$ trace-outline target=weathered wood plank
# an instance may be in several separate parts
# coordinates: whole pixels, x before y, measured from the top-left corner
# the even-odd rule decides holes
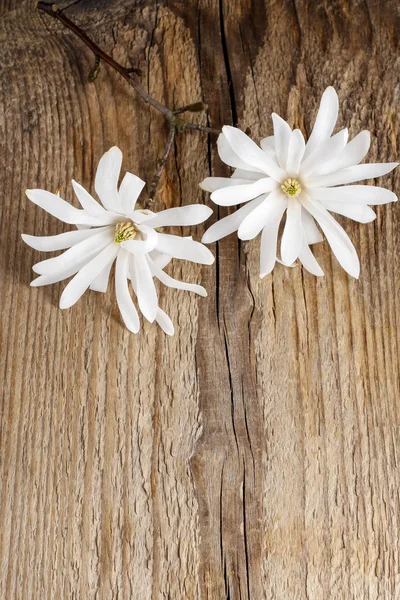
[[[178,291],[162,291],[162,304],[174,320],[177,332],[171,339],[146,323],[136,338],[122,327],[113,294],[88,293],[68,312],[57,309],[62,285],[30,290],[31,267],[39,254],[21,244],[20,232],[56,234],[60,225],[24,199],[25,187],[61,188],[72,202],[71,177],[90,187],[99,156],[114,143],[124,152],[124,166],[150,181],[167,135],[161,117],[141,102],[119,77],[103,66],[94,85],[86,82],[93,58],[71,34],[38,13],[31,1],[0,0],[0,195],[0,242],[2,258],[0,332],[1,401],[0,418],[0,598],[75,598],[305,600],[400,599],[398,526],[400,521],[398,453],[399,437],[399,207],[377,207],[378,220],[366,226],[342,221],[360,253],[362,269],[360,281],[349,280],[323,243],[314,250],[327,276],[317,280],[305,271],[278,266],[263,282],[258,279],[258,241],[242,244],[233,235],[217,245],[215,267],[202,269],[189,264],[171,266],[174,276],[203,281],[209,291],[209,299],[198,299]],[[120,61],[143,68],[142,84],[160,101],[177,106],[200,98],[207,103],[209,124],[237,123],[257,139],[271,132],[270,112],[275,111],[308,134],[322,90],[334,84],[340,96],[340,126],[349,126],[351,135],[364,128],[372,131],[371,160],[393,160],[398,156],[399,116],[399,31],[393,2],[273,2],[269,0],[217,0],[146,2],[80,0],[67,13]],[[177,138],[157,199],[159,207],[207,201],[197,184],[204,176],[227,174],[214,145],[204,134],[189,132]],[[395,172],[384,183],[399,193],[399,175]]]

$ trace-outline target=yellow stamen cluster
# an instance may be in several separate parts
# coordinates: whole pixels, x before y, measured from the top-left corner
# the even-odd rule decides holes
[[[301,191],[301,186],[298,180],[290,178],[289,178],[285,180],[281,186],[282,191],[289,197],[295,197],[299,195]]]
[[[132,240],[136,237],[136,230],[132,222],[128,221],[127,222],[117,223],[115,230],[115,243],[121,243],[125,241]]]

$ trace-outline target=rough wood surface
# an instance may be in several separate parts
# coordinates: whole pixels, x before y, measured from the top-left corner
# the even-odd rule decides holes
[[[69,32],[36,11],[32,0],[0,0],[0,244],[1,248],[0,337],[0,598],[6,600],[98,599],[103,600],[396,600],[400,598],[399,485],[400,400],[399,361],[400,210],[397,205],[377,207],[377,221],[368,225],[344,223],[362,257],[361,280],[353,281],[342,271],[324,243],[314,249],[327,277],[318,280],[300,269],[277,268],[263,282],[258,279],[258,241],[241,244],[232,235],[216,247],[216,266],[202,270],[190,264],[172,266],[174,275],[203,281],[210,293],[207,300],[176,291],[162,291],[162,305],[172,316],[178,333],[170,340],[155,326],[145,325],[136,338],[122,326],[113,294],[87,293],[75,307],[62,313],[57,306],[63,284],[31,290],[31,267],[39,255],[21,242],[19,233],[56,234],[61,225],[25,199],[25,187],[60,188],[72,201],[71,177],[90,187],[98,159],[114,143],[124,152],[124,166],[151,182],[157,156],[161,155],[167,134],[161,116],[143,104],[118,76],[103,66],[94,85],[86,81],[93,58]],[[371,159],[392,160],[399,156],[400,102],[399,35],[395,1],[194,0],[180,1],[80,0],[67,13],[118,60],[143,68],[143,85],[160,100],[175,107],[200,98],[208,104],[211,127],[235,122],[258,138],[271,132],[270,112],[275,111],[308,134],[321,93],[327,85],[335,85],[340,97],[340,125],[349,125],[351,134],[368,127],[373,135]],[[178,137],[157,197],[158,207],[210,201],[196,184],[208,174],[226,174],[210,138],[190,131]],[[384,184],[400,194],[400,174],[395,172]]]

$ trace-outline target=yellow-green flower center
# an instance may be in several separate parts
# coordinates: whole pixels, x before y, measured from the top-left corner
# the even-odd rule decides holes
[[[281,186],[281,188],[285,195],[289,197],[295,197],[299,195],[301,191],[301,186],[298,180],[290,178],[289,178],[285,180]]]
[[[115,230],[115,243],[121,243],[125,241],[132,240],[136,237],[136,230],[132,222],[128,221],[127,222],[117,223]]]

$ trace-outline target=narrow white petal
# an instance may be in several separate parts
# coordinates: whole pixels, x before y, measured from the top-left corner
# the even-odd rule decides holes
[[[323,270],[322,270],[310,249],[307,243],[303,240],[303,245],[298,257],[304,268],[312,274],[316,276],[323,276],[324,274]]]
[[[100,219],[107,218],[107,212],[81,185],[74,180],[72,180],[72,185],[78,200],[84,210],[91,215],[100,218]]]
[[[208,295],[205,288],[199,285],[183,282],[175,279],[170,276],[161,269],[149,258],[148,259],[149,264],[153,276],[157,277],[161,283],[171,288],[189,291],[196,293],[204,297]]]
[[[242,240],[247,240],[254,239],[263,228],[270,218],[273,218],[273,216],[282,204],[286,205],[286,199],[283,194],[277,191],[264,198],[263,202],[250,213],[243,221],[240,225],[238,231],[238,237]]]
[[[391,191],[385,188],[369,185],[352,185],[350,186],[345,186],[328,188],[322,187],[310,189],[307,193],[311,198],[315,199],[324,204],[326,202],[348,203],[352,203],[372,205],[379,205],[397,201],[397,196]]]
[[[119,309],[124,322],[129,331],[136,333],[139,331],[140,327],[139,317],[137,311],[130,294],[128,286],[129,255],[127,251],[121,250],[117,256],[115,278],[116,297]]]
[[[211,265],[214,261],[214,257],[208,248],[201,243],[189,239],[167,234],[158,234],[158,239],[156,249],[160,252],[167,254],[175,258],[186,260],[197,263]]]
[[[146,254],[155,248],[158,240],[158,236],[157,232],[153,229],[142,224],[143,225],[138,226],[138,230],[139,230],[143,239],[137,239],[125,241],[121,243],[121,247],[133,254]]]
[[[129,214],[134,211],[136,202],[145,185],[145,182],[135,175],[127,172],[124,177],[122,181],[118,192],[119,198],[119,203],[121,210],[122,214]]]
[[[287,202],[283,195],[281,195],[274,204],[274,209],[270,214],[267,222],[262,231],[261,237],[260,254],[260,277],[263,278],[272,271],[275,265],[276,259],[277,242],[279,227],[284,213],[287,207]]]
[[[100,232],[74,245],[59,256],[42,261],[34,265],[33,269],[37,274],[50,275],[67,269],[71,266],[83,256],[87,254],[98,253],[109,244],[113,241],[113,229],[108,227]]]
[[[360,269],[359,260],[355,249],[351,241],[346,233],[343,229],[335,220],[324,207],[314,200],[310,198],[304,192],[298,196],[305,209],[309,211],[319,224],[325,235],[337,259],[346,272],[358,279]]]
[[[300,130],[296,129],[292,133],[289,140],[286,164],[286,171],[288,175],[296,177],[299,173],[300,169],[300,165],[304,154],[305,148],[305,142],[304,137]]]
[[[139,307],[143,315],[149,322],[153,322],[155,320],[158,306],[158,298],[150,268],[146,256],[135,254],[133,258],[133,263],[135,275],[135,289],[138,301]]]
[[[318,243],[323,241],[323,237],[316,224],[313,218],[308,211],[302,208],[302,221],[303,231],[305,236],[306,242],[309,245]]]
[[[91,225],[104,225],[104,222],[100,219],[89,214],[83,210],[77,209],[65,201],[60,197],[48,191],[39,189],[33,189],[29,190],[26,190],[27,197],[35,204],[53,216],[66,223],[72,224]]]
[[[98,253],[97,249],[89,254],[84,255],[77,258],[75,262],[68,266],[66,269],[58,271],[50,275],[42,275],[31,282],[31,287],[36,287],[53,284],[64,280],[69,278],[74,275],[94,258]]]
[[[246,202],[255,198],[265,193],[276,189],[277,185],[276,181],[271,178],[262,178],[253,183],[245,185],[239,185],[218,190],[212,193],[211,196],[212,201],[221,206],[231,206]]]
[[[119,212],[121,212],[121,208],[119,198],[117,186],[122,163],[122,152],[115,146],[103,155],[99,162],[95,179],[95,189],[104,207],[108,210]]]
[[[263,196],[248,203],[230,215],[219,220],[210,227],[204,234],[202,238],[203,243],[209,244],[219,240],[238,230],[239,226],[248,215],[258,206],[263,202],[264,198]]]
[[[318,166],[313,173],[315,175],[321,175],[330,173],[352,166],[354,166],[361,162],[368,152],[370,144],[370,134],[367,130],[362,131],[350,141],[340,153],[323,164]]]
[[[170,336],[174,335],[174,326],[169,316],[160,308],[158,308],[157,311],[156,317],[156,321],[161,328],[164,332],[165,333]]]
[[[195,225],[203,222],[209,218],[213,212],[211,208],[200,204],[194,204],[185,206],[168,209],[160,212],[150,219],[145,222],[147,226],[154,228],[169,226],[182,226]]]
[[[250,181],[257,181],[260,177],[264,177],[264,174],[259,172],[251,171],[247,171],[240,169],[236,169],[231,176],[231,179],[239,179],[247,180],[246,183]],[[225,186],[220,186],[223,187]]]
[[[367,223],[371,222],[376,219],[376,215],[374,211],[368,206],[361,204],[352,204],[354,203],[341,204],[334,202],[330,203],[328,202],[324,202],[323,205],[327,210],[344,216],[361,223]]]
[[[277,162],[277,159],[275,147],[275,138],[272,134],[272,136],[268,136],[260,140],[260,146],[265,153],[271,158],[275,161]]]
[[[74,277],[68,284],[61,295],[60,302],[60,308],[65,309],[71,307],[77,302],[97,276],[110,262],[114,261],[118,253],[119,249],[118,245],[111,243],[77,273]]]
[[[367,179],[370,179],[382,176],[388,173],[398,166],[399,163],[373,163],[358,165],[341,170],[334,173],[312,177],[307,180],[307,188],[328,187],[347,184]]]
[[[315,148],[331,136],[337,120],[338,112],[338,97],[334,88],[330,86],[323,93],[317,115],[312,132],[306,146],[305,157],[309,155]]]
[[[137,209],[127,214],[129,217],[135,224],[140,224],[144,223],[149,220],[157,214],[148,209]]]
[[[292,134],[292,131],[288,123],[275,113],[273,113],[272,116],[274,130],[274,134],[275,148],[276,154],[279,164],[283,171],[286,171],[286,164],[289,146],[289,142]]]
[[[302,247],[302,239],[303,233],[301,216],[302,208],[300,203],[297,198],[288,198],[288,203],[286,221],[282,237],[281,246],[281,258],[285,265],[290,265],[297,259]]]
[[[259,169],[254,165],[250,164],[242,159],[235,153],[223,132],[218,136],[217,144],[218,152],[221,159],[224,163],[236,169],[253,172],[258,172],[263,173],[264,171]]]
[[[242,160],[251,165],[251,170],[256,171],[260,170],[278,181],[284,180],[286,173],[270,158],[266,154],[261,148],[242,131],[234,127],[228,126],[223,126],[223,132],[231,147],[237,156]],[[238,165],[237,168],[243,168]]]
[[[90,237],[108,228],[109,226],[100,228],[77,230],[64,233],[52,236],[35,236],[24,234],[20,234],[25,243],[36,250],[45,252],[61,250],[69,248]]]
[[[217,190],[231,186],[235,186],[239,185],[248,184],[249,182],[248,178],[241,179],[235,178],[213,177],[207,177],[199,184],[200,188],[206,191],[210,192],[214,192]],[[257,180],[260,176],[260,174],[257,174]]]
[[[300,171],[302,178],[308,178],[317,169],[326,163],[331,161],[332,157],[340,156],[344,151],[348,137],[348,129],[344,129],[339,132],[316,147],[314,151],[309,154],[302,163]]]
[[[90,289],[97,292],[106,293],[108,286],[110,273],[113,264],[112,260],[97,276],[90,285]]]
[[[149,256],[152,260],[160,269],[164,269],[170,262],[172,259],[172,257],[168,255],[161,253],[154,249],[149,254]]]

